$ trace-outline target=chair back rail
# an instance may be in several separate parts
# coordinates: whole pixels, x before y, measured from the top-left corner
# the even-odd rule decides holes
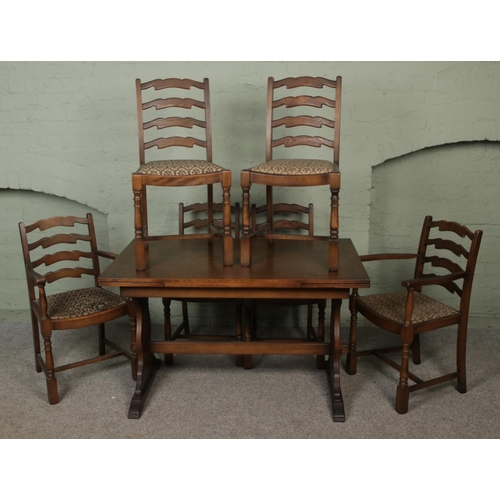
[[[214,217],[215,213],[221,215],[223,211],[223,203],[195,203],[188,205],[179,202],[179,235],[185,235],[185,230],[189,228],[200,229],[207,228],[209,231],[210,225],[223,230],[223,219]],[[231,206],[231,212],[233,215],[230,228],[234,229],[236,239],[240,238],[240,227],[241,211],[239,202]],[[196,216],[190,220],[186,220],[185,215],[191,212]],[[199,217],[198,214],[206,214],[205,217]],[[211,204],[212,210],[209,212],[208,208]]]
[[[80,277],[84,275],[94,276],[95,287],[97,284],[97,278],[100,273],[99,260],[97,252],[96,238],[92,215],[90,213],[84,218],[70,216],[64,217],[55,217],[41,220],[33,224],[27,225],[21,222],[19,226],[25,266],[30,266],[33,270],[38,268],[42,265],[49,267],[57,263],[70,261],[79,263],[81,259],[91,259],[91,267],[76,266],[72,268],[65,267],[54,270],[48,270],[42,276],[48,284],[67,277]],[[29,234],[36,230],[43,231],[60,227],[75,227],[76,223],[87,227],[87,234],[77,233],[59,234],[43,237],[35,241],[29,242]],[[57,245],[72,245],[81,241],[89,243],[89,250],[59,250],[32,260],[31,252],[39,248],[45,249]],[[31,299],[34,300],[34,281],[28,277],[28,284]]]
[[[136,79],[136,90],[140,165],[146,164],[145,151],[155,147],[159,149],[174,147],[184,147],[191,148],[198,146],[206,150],[206,160],[212,163],[212,142],[209,82],[206,77],[202,82],[189,79],[170,78],[168,79],[157,79],[143,83],[140,79]],[[159,132],[161,129],[165,132],[172,127],[191,129],[195,127],[203,129],[205,133],[205,139],[189,136],[184,137],[174,136],[156,137],[146,141],[144,131],[155,129]],[[154,91],[161,91],[167,89],[179,89],[189,91],[193,89],[203,90],[203,99],[188,97],[156,97],[150,100],[143,100],[143,91],[150,89]],[[164,112],[171,109],[182,109],[190,111],[194,108],[204,109],[204,119],[192,116],[158,116],[144,122],[144,111],[153,109],[157,112]]]
[[[303,230],[310,236],[314,236],[314,206],[311,202],[308,206],[297,205],[299,204],[277,203],[272,206],[272,219],[273,230],[287,229],[295,231]],[[267,220],[259,223],[257,221],[258,215],[267,212],[267,204],[257,207],[254,203],[251,208],[251,227],[252,233],[261,232],[269,223]],[[275,215],[280,214],[296,215],[302,213],[307,215],[307,221],[297,219],[286,218],[282,219],[275,219]]]
[[[268,83],[266,133],[266,161],[271,161],[273,149],[280,146],[288,147],[301,146],[310,146],[318,148],[324,146],[333,149],[333,160],[334,164],[339,164],[340,121],[341,76],[334,80],[321,77],[308,77],[286,78],[279,81],[270,76]],[[286,109],[304,107],[321,108],[325,107],[333,110],[332,117],[307,115],[275,117],[274,111],[284,106]],[[275,98],[275,90],[283,87],[289,90],[305,87],[320,89],[326,87],[334,90],[335,98],[323,96],[298,95]],[[273,138],[273,131],[281,127],[287,129],[295,127],[311,127],[317,129],[327,128],[330,132],[333,128],[333,137],[303,134],[297,135],[288,135],[277,138]]]
[[[460,307],[468,309],[473,277],[482,234],[480,230],[473,232],[465,226],[456,222],[440,220],[434,222],[431,216],[427,216],[424,221],[418,251],[418,255],[415,268],[415,278],[435,277],[440,275],[423,271],[426,264],[432,268],[446,270],[449,274],[462,272],[466,273],[461,285],[457,282],[439,284],[451,293],[455,293],[461,298]],[[449,253],[449,256],[429,254],[434,250],[438,250]],[[453,235],[465,240],[463,244],[450,239]],[[440,232],[439,237],[435,236],[436,231]],[[460,258],[460,263],[456,262],[456,258]]]

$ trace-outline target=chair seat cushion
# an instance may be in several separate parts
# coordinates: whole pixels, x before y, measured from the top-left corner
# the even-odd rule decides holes
[[[164,160],[160,161],[152,161],[140,166],[137,172],[139,174],[165,176],[184,176],[206,174],[219,172],[223,170],[221,167],[207,161],[201,160]]]
[[[390,293],[376,294],[365,296],[361,296],[356,300],[369,308],[376,313],[398,323],[404,324],[405,320],[405,308],[407,296],[407,292],[399,292],[395,293]],[[414,324],[420,323],[445,317],[458,314],[458,311],[444,304],[418,292],[414,292],[413,303],[413,309],[411,321]]]
[[[277,159],[256,166],[251,168],[250,171],[255,172],[278,175],[304,175],[325,174],[333,171],[333,163],[329,161],[323,160],[297,159]]]
[[[69,291],[47,296],[48,316],[51,319],[64,319],[85,316],[109,310],[127,303],[126,299],[114,293],[104,289],[95,287],[73,290]]]

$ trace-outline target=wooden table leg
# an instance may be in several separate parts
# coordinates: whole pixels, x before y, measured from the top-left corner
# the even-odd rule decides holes
[[[341,299],[332,299],[330,328],[331,332],[330,346],[330,350],[327,373],[331,391],[333,415],[334,422],[345,422],[345,417],[344,407],[340,384],[340,352],[341,348],[340,329],[340,319]]]
[[[244,340],[248,342],[252,341],[252,310],[250,301],[244,301],[245,313],[244,339]],[[252,355],[243,355],[243,365],[244,369],[252,369],[253,365],[252,364]]]
[[[146,246],[144,230],[145,225],[144,216],[144,205],[147,201],[143,198],[145,195],[145,189],[143,188],[140,176],[133,176],[134,210],[135,245],[135,254],[136,270],[145,270],[146,264]]]
[[[130,404],[128,415],[128,419],[137,419],[140,417],[147,395],[161,362],[151,351],[150,343],[151,337],[151,325],[148,302],[148,298],[132,298],[131,314],[135,316],[136,322],[136,335],[137,375],[136,388]]]

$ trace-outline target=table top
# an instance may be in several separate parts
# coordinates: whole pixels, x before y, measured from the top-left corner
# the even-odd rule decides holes
[[[370,286],[369,278],[351,240],[347,239],[339,239],[339,269],[335,272],[328,271],[327,263],[328,241],[284,240],[274,240],[273,245],[269,245],[267,240],[253,240],[252,245],[252,262],[250,267],[242,267],[239,262],[239,240],[234,241],[235,260],[233,266],[224,266],[222,258],[222,242],[218,239],[214,240],[213,245],[209,245],[207,240],[193,239],[169,239],[149,242],[146,271],[135,271],[135,244],[133,240],[99,277],[100,286],[155,288],[179,288],[270,289],[322,289],[335,288],[339,289],[366,288]]]

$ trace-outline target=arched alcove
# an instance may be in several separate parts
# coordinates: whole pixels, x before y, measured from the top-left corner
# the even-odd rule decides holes
[[[436,219],[455,220],[466,225],[473,230],[481,228],[484,232],[476,273],[471,306],[471,322],[478,325],[493,326],[497,314],[499,299],[498,243],[500,239],[500,199],[498,195],[500,188],[500,142],[464,142],[428,148],[384,162],[372,168],[372,182],[370,216],[369,245],[370,253],[387,252],[415,252],[423,220],[426,215],[431,215]],[[403,279],[413,276],[413,261],[367,263],[372,283],[371,293],[385,291],[398,287]],[[430,287],[429,293],[453,305],[448,294],[437,287]]]

